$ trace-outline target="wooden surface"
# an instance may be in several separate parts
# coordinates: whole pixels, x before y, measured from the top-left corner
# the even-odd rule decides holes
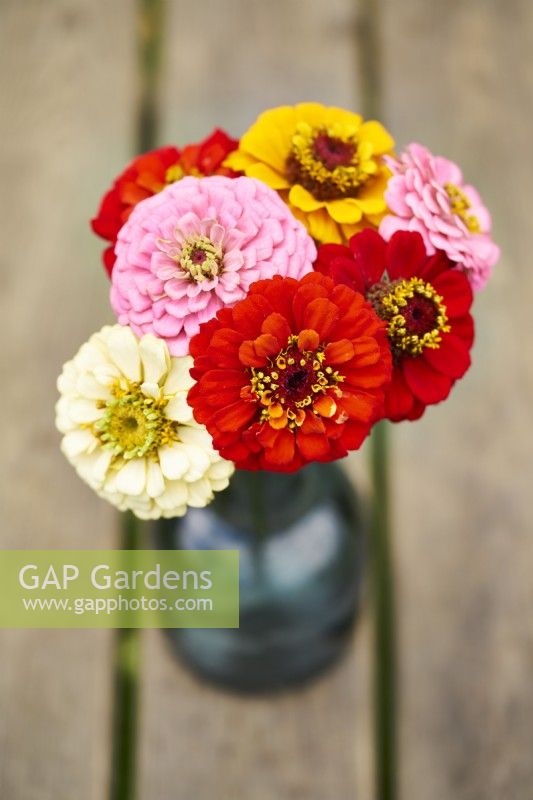
[[[77,548],[110,547],[116,543],[116,515],[82,484],[59,451],[59,437],[54,428],[55,381],[62,364],[94,330],[112,318],[107,306],[107,280],[98,262],[99,247],[88,233],[87,221],[110,174],[127,157],[131,127],[133,3],[117,1],[109,4],[4,0],[0,4],[0,91],[1,137],[0,256],[2,268],[0,303],[3,332],[2,371],[1,548]],[[19,631],[0,631],[0,798],[13,800],[102,800],[107,792],[111,687],[111,633],[103,631]]]
[[[358,631],[353,653],[337,672],[305,692],[273,700],[237,700],[198,686],[177,669],[161,638],[151,633],[146,637],[140,767],[141,797],[170,800],[176,796],[198,800],[234,800],[241,797],[250,800],[342,800],[369,795],[371,772],[369,729],[368,625]],[[247,127],[263,109],[278,104],[310,99],[353,107],[357,102],[357,84],[354,74],[354,5],[346,0],[289,2],[285,0],[241,0],[185,2],[170,3],[168,22],[170,47],[163,76],[161,141],[194,140],[220,122],[236,136]],[[247,30],[234,53],[227,47],[236,30]]]
[[[526,0],[427,3],[422,0],[387,1],[384,7],[384,47],[388,120],[401,143],[417,139],[457,160],[485,198],[494,215],[495,233],[504,254],[491,283],[476,304],[477,341],[473,368],[443,407],[430,411],[419,424],[399,426],[395,437],[397,529],[395,533],[400,603],[399,613],[402,676],[401,739],[401,781],[403,798],[442,800],[528,800],[533,794],[533,738],[533,532],[531,502],[533,425],[531,347],[533,279],[530,252],[533,170],[530,154],[533,98],[533,6]]]
[[[533,781],[533,624],[533,534],[530,518],[533,412],[530,334],[533,281],[529,248],[532,185],[533,9],[527,0],[401,0],[382,0],[382,42],[386,119],[401,146],[415,138],[460,162],[494,213],[496,237],[505,251],[493,281],[475,305],[478,334],[473,369],[444,406],[431,410],[421,422],[394,429],[395,558],[398,580],[401,671],[400,762],[402,798],[409,800],[530,800]],[[86,227],[103,188],[124,163],[131,145],[135,94],[134,0],[23,0],[0,0],[0,164],[3,190],[0,198],[1,310],[8,347],[3,349],[2,547],[104,547],[116,544],[116,516],[83,486],[61,456],[52,423],[56,373],[87,335],[111,318],[99,246]],[[368,608],[349,656],[330,676],[304,691],[269,700],[239,700],[199,685],[175,664],[157,631],[144,634],[139,782],[139,800],[373,800],[371,774],[369,627]],[[162,141],[188,141],[221,124],[237,135],[266,106],[308,98],[358,108],[354,0],[173,0],[167,4],[167,54],[161,95]],[[0,798],[8,800],[99,800],[106,797],[110,747],[111,637],[104,631],[0,632]],[[364,453],[350,459],[351,472],[364,477]]]

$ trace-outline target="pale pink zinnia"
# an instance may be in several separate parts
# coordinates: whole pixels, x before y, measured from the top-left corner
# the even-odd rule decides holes
[[[400,158],[384,157],[393,174],[385,193],[385,198],[392,214],[385,217],[381,223],[379,232],[388,241],[397,230],[418,231],[423,237],[428,254],[432,255],[437,250],[441,250],[464,271],[475,291],[483,288],[490,276],[492,268],[499,258],[500,249],[491,239],[491,217],[475,188],[464,183],[462,172],[456,164],[443,157],[433,155],[423,146],[415,143],[408,146]]]
[[[115,249],[117,258],[112,275],[111,303],[120,323],[131,327],[139,337],[150,332],[165,340],[172,356],[187,355],[190,338],[198,332],[200,324],[212,318],[222,307],[231,306],[245,297],[251,284],[277,274],[298,279],[310,271],[317,252],[313,241],[275,191],[256,179],[245,177],[233,178],[215,176],[203,178],[186,177],[138,204],[119,233]]]

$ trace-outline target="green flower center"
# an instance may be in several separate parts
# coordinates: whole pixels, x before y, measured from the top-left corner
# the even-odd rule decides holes
[[[127,460],[145,457],[156,458],[159,447],[178,440],[178,423],[167,418],[163,412],[169,398],[155,400],[143,394],[138,384],[129,383],[125,389],[117,383],[113,389],[113,398],[102,404],[104,414],[93,426],[93,432],[104,448],[112,450],[115,457],[121,457]]]

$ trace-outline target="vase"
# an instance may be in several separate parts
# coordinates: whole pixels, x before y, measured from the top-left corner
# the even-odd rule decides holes
[[[304,683],[330,666],[341,656],[349,643],[358,608],[363,560],[363,526],[357,495],[338,465],[313,464],[293,474],[237,471],[228,487],[206,509],[190,509],[184,518],[157,521],[155,531],[157,547],[168,549],[232,549],[240,552],[240,627],[236,629],[169,629],[165,631],[180,659],[198,675],[220,686],[240,692],[268,692]]]

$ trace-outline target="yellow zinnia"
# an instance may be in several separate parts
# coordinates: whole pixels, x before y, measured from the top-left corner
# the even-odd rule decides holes
[[[238,148],[224,161],[226,166],[261,180],[280,192],[297,218],[304,223],[312,236],[318,241],[341,243],[364,227],[377,226],[387,210],[384,194],[390,173],[383,160],[383,155],[390,153],[394,144],[393,139],[378,121],[363,121],[361,116],[342,109],[314,103],[303,103],[295,106],[284,106],[265,111],[242,137]]]

